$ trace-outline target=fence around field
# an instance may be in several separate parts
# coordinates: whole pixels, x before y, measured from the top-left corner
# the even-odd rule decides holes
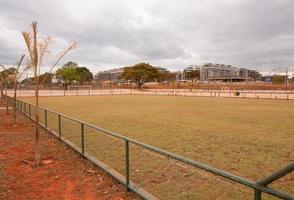
[[[213,97],[236,98],[263,99],[269,99],[290,100],[294,100],[294,91],[288,90],[219,90],[187,89],[145,89],[141,90],[127,89],[97,89],[93,90],[89,89],[76,89],[72,90],[39,90],[39,96],[77,96],[100,95],[150,95],[173,96],[185,96],[208,97]],[[34,90],[17,90],[17,96],[20,97],[30,96],[34,96],[35,92]],[[12,96],[15,92],[12,90],[7,90],[7,95]]]
[[[266,177],[257,181],[250,180],[187,158],[178,155],[115,133],[95,126],[91,124],[70,117],[57,112],[42,108],[36,109],[36,106],[20,100],[14,101],[12,97],[5,96],[7,102],[11,105],[15,104],[18,110],[26,116],[34,121],[36,110],[39,110],[40,120],[40,126],[51,132],[84,156],[93,162],[123,184],[130,190],[134,191],[144,199],[247,199],[252,199],[256,200],[277,198],[294,200],[294,195],[268,186],[274,181],[290,173],[294,170],[294,160],[285,166]]]

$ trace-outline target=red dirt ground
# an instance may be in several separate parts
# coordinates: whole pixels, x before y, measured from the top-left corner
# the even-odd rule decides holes
[[[30,200],[34,199],[43,200],[59,200],[63,199],[68,200],[75,200],[79,199],[88,200],[101,199],[120,200],[139,199],[133,192],[126,192],[126,188],[122,185],[118,183],[94,165],[82,157],[69,147],[61,142],[54,136],[41,130],[42,165],[38,167],[33,167],[33,163],[34,153],[33,148],[34,134],[34,124],[20,114],[18,114],[17,124],[12,127],[12,114],[6,115],[6,110],[0,110],[0,199],[10,200],[21,200],[25,199]]]

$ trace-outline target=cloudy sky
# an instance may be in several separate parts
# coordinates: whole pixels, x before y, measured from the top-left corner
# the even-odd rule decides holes
[[[19,56],[26,51],[20,30],[27,30],[30,23],[34,20],[38,21],[39,32],[41,36],[53,36],[55,40],[51,48],[52,57],[48,57],[45,65],[50,65],[50,61],[57,50],[62,48],[68,41],[75,40],[79,41],[79,47],[68,55],[61,64],[69,60],[77,61],[80,65],[85,65],[95,72],[101,70],[130,65],[140,62],[148,62],[154,65],[165,67],[171,70],[178,70],[190,64],[201,64],[209,62],[215,63],[232,64],[240,67],[246,66],[265,72],[277,67],[294,66],[294,0],[159,0],[45,0],[0,0],[0,64],[14,64]]]

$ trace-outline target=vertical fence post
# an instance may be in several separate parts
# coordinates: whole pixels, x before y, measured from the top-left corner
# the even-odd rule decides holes
[[[130,178],[129,167],[130,169],[129,164],[129,141],[125,140],[125,164],[126,164],[125,168],[126,172],[125,170],[126,176],[126,185],[129,186],[130,182]],[[127,191],[130,191],[129,187],[127,187]]]
[[[29,104],[29,115],[31,119],[31,104]]]
[[[85,124],[81,123],[81,141],[82,153],[84,156],[84,125]]]
[[[45,108],[44,112],[45,118],[45,128],[47,128],[47,110]]]
[[[59,133],[58,131],[59,135],[59,138],[61,138],[61,117],[59,113],[58,116],[58,125]]]
[[[257,189],[254,189],[254,200],[261,200],[261,191]]]
[[[22,102],[20,102],[20,110],[22,113]]]
[[[27,109],[26,108],[26,103],[24,103],[24,113],[26,114]]]

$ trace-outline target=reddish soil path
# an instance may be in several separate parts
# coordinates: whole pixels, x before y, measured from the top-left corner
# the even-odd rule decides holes
[[[126,188],[114,180],[88,161],[83,158],[77,153],[69,147],[64,144],[52,135],[41,131],[42,151],[43,157],[42,165],[36,168],[32,166],[34,155],[33,148],[34,128],[33,124],[19,113],[18,116],[17,124],[12,127],[12,115],[6,115],[6,110],[0,110],[0,199],[11,200],[35,199],[42,200],[59,200],[63,199],[68,200],[76,200],[81,199],[85,200],[100,199],[120,200],[139,199],[136,195],[130,192],[126,192]]]

